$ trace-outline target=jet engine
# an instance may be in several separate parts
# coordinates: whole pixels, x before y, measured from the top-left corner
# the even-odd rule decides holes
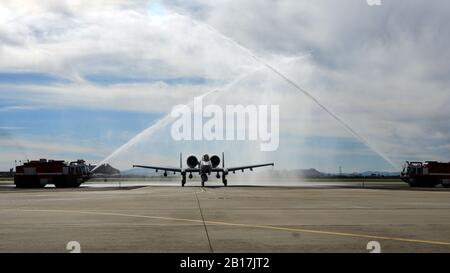
[[[218,166],[219,166],[220,162],[220,158],[216,155],[213,155],[210,159],[212,167],[215,168]]]
[[[192,155],[188,157],[187,160],[187,165],[191,168],[195,168],[199,163],[198,159],[194,156]]]

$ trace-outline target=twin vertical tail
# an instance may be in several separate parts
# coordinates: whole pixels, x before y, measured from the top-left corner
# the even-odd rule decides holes
[[[222,168],[225,168],[225,161],[224,158],[225,160],[224,156],[224,152],[222,152]]]

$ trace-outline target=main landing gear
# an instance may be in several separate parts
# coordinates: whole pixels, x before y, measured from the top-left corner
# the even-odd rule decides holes
[[[225,187],[227,187],[227,182],[226,175],[222,175],[222,181]]]
[[[202,174],[201,177],[201,186],[203,187],[205,186],[205,182],[208,181],[208,176],[206,174]],[[181,186],[184,187],[186,183],[186,173],[182,173],[182,175]],[[226,175],[222,175],[221,178],[222,178],[222,182],[225,187],[227,187],[227,182]],[[189,178],[192,179],[192,174],[191,175],[190,173]],[[215,177],[219,176],[218,178],[220,178],[221,177],[218,175]]]

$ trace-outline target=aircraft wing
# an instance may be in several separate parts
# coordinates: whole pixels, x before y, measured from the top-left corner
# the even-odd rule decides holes
[[[229,172],[230,171],[234,171],[247,169],[251,169],[261,167],[270,166],[274,166],[274,163],[264,163],[266,164],[249,165],[245,166],[233,167],[227,168]],[[212,172],[223,171],[224,171],[224,168],[214,168],[213,167]]]
[[[173,172],[179,172],[181,173],[182,171],[189,172],[196,172],[200,171],[196,168],[188,168],[184,169],[172,167],[167,167],[153,166],[137,165],[133,165],[133,168],[137,167],[138,168],[142,168],[153,169],[158,171],[159,170]]]

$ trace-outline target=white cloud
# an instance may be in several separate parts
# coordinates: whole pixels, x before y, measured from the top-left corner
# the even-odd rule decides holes
[[[78,5],[46,4],[28,7],[25,3],[4,9],[3,13],[11,14],[5,18],[11,18],[4,23],[0,29],[0,37],[4,42],[0,54],[2,58],[0,70],[17,71],[35,71],[60,75],[73,80],[81,80],[88,76],[101,74],[111,77],[121,77],[157,79],[162,78],[195,76],[221,80],[230,79],[243,72],[243,68],[252,64],[248,57],[235,54],[236,49],[210,34],[208,30],[183,17],[170,13],[166,16],[149,16],[146,6],[132,5],[128,6],[109,4],[103,6],[86,1],[80,1]]]
[[[196,1],[187,3],[183,1],[170,1],[175,8],[213,26],[226,35],[232,37],[264,57],[273,54],[296,54],[303,51],[310,51],[313,57],[310,74],[305,75],[303,70],[285,70],[290,77],[297,81],[377,147],[395,159],[448,160],[450,149],[436,147],[450,140],[450,127],[446,121],[450,115],[450,109],[446,106],[450,100],[450,82],[447,76],[450,69],[448,61],[450,36],[446,28],[450,20],[447,14],[449,4],[442,1],[392,1],[375,8],[366,5],[365,1],[350,1],[278,1],[274,2],[248,1],[237,3],[230,1]]]
[[[2,170],[11,168],[14,164],[15,160],[20,161],[29,160],[33,160],[41,158],[55,159],[74,160],[82,157],[90,161],[94,159],[97,159],[105,156],[108,152],[100,146],[96,146],[91,143],[87,143],[83,141],[65,138],[59,142],[55,139],[50,138],[34,137],[29,137],[25,138],[14,135],[6,135],[0,132],[0,148],[1,152],[0,163],[0,169]],[[7,128],[6,130],[11,130],[11,128]],[[1,132],[4,130],[0,128]]]
[[[153,84],[118,84],[106,87],[90,84],[75,84],[44,86],[34,85],[19,86],[7,85],[0,85],[0,98],[20,98],[21,102],[28,104],[26,105],[19,105],[0,108],[0,111],[29,110],[39,108],[61,108],[68,107],[89,108],[109,110],[158,113],[169,111],[174,104],[185,103],[187,98],[198,95],[209,90],[207,86],[193,85],[182,85],[172,86],[162,83],[155,83]]]
[[[87,154],[99,156],[104,156],[106,151],[100,151],[98,147],[92,147],[80,145],[69,143],[55,143],[54,141],[50,140],[25,139],[19,139],[15,138],[15,142],[19,145],[24,149],[28,151],[38,151],[43,152],[49,154],[55,154],[59,153],[61,154],[66,153]],[[6,139],[0,139],[0,145],[5,146],[10,145],[10,141]]]

